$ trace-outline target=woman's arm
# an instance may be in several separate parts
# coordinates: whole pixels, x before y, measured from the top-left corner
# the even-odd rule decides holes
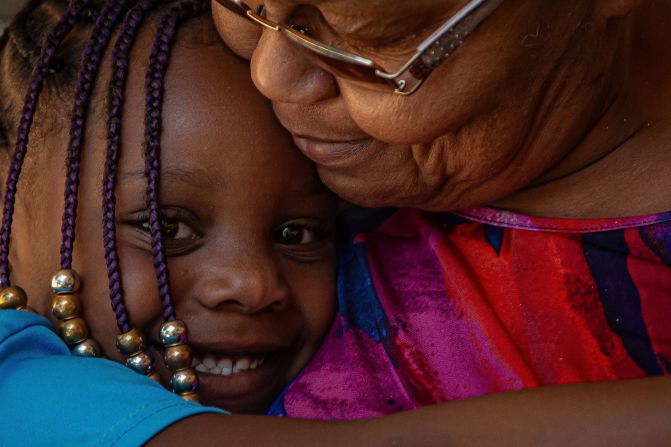
[[[182,421],[159,433],[149,445],[163,446],[212,445],[213,440],[219,440],[221,445],[294,447],[313,446],[386,446],[523,447],[527,446],[560,447],[602,446],[615,447],[671,447],[671,377],[627,381],[543,388],[493,395],[480,398],[449,403],[366,421],[350,422],[321,422],[249,416],[198,415]]]

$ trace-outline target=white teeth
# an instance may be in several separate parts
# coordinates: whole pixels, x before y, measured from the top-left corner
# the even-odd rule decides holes
[[[233,364],[232,359],[225,357],[218,361],[217,367],[221,367],[223,369],[232,369]]]
[[[235,368],[239,369],[241,371],[245,371],[249,369],[250,365],[250,359],[247,357],[241,357],[236,363],[234,367]]]
[[[216,367],[217,366],[217,362],[211,357],[207,356],[209,357],[205,357],[202,362],[208,369],[212,369]]]
[[[265,355],[245,356],[239,358],[235,362],[232,357],[222,356],[222,357],[207,355],[201,360],[195,357],[192,364],[194,369],[199,372],[216,375],[229,376],[258,368],[264,363]]]

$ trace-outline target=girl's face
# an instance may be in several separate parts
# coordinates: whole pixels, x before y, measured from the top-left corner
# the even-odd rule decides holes
[[[335,307],[335,257],[333,238],[336,199],[322,185],[312,164],[293,147],[289,136],[276,121],[270,104],[255,91],[246,66],[214,38],[212,44],[181,38],[175,46],[166,81],[162,143],[160,201],[164,216],[164,234],[177,317],[187,322],[201,380],[201,402],[235,411],[262,412],[312,356],[329,326]],[[144,74],[151,35],[145,31],[134,53],[124,109],[122,147],[117,188],[117,237],[126,302],[133,325],[143,331],[151,343],[156,366],[167,384],[169,374],[162,364],[158,329],[162,321],[147,225],[143,152],[144,108]],[[49,315],[50,276],[57,270],[64,175],[65,130],[33,138],[32,156],[21,186],[26,192],[17,209],[13,261],[15,282],[28,290],[32,305],[45,315]],[[106,140],[103,114],[109,71],[106,63],[101,72],[90,116],[82,164],[75,267],[82,277],[81,295],[92,336],[100,343],[106,356],[123,362],[114,345],[118,332],[108,298],[107,273],[103,254],[100,193]]]

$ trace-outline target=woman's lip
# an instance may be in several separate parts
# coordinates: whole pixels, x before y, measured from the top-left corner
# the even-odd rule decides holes
[[[370,146],[373,140],[369,138],[346,141],[328,141],[300,135],[293,135],[294,142],[305,155],[319,165],[329,165],[348,160],[365,150]]]

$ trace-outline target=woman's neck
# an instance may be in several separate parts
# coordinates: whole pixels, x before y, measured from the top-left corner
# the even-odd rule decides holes
[[[671,150],[671,58],[671,44],[668,38],[668,24],[671,19],[671,5],[658,1],[631,17],[615,69],[611,73],[613,87],[609,93],[602,113],[577,145],[530,187],[524,189],[495,204],[495,206],[531,215],[580,218],[618,217],[651,214],[671,210],[671,178]]]

